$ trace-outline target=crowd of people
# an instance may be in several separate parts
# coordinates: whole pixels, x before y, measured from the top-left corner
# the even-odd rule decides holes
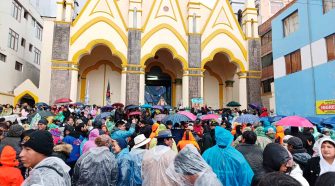
[[[204,107],[200,110],[193,110],[188,111],[198,116],[213,113],[220,115],[219,119],[205,120],[183,121],[177,122],[170,120],[164,121],[155,116],[164,114],[168,116],[183,109],[167,109],[153,108],[142,109],[137,106],[125,107],[121,104],[104,107],[71,104],[65,105],[40,105],[32,107],[26,104],[17,106],[5,105],[0,105],[0,186],[21,185],[27,186],[34,185],[62,186],[81,185],[154,186],[158,185],[171,186],[186,185],[205,186],[246,186],[250,185],[257,186],[299,186],[334,186],[335,180],[335,144],[333,130],[325,128],[321,131],[315,128],[281,127],[266,120],[255,123],[238,123],[234,121],[239,116],[250,113],[263,117],[269,116],[266,108],[250,111],[234,109],[226,109],[214,110]],[[17,115],[15,121],[6,120],[6,116]]]

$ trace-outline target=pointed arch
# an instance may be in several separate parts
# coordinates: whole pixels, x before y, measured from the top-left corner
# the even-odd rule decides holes
[[[72,59],[72,62],[75,64],[79,64],[79,62],[80,58],[84,55],[89,55],[94,47],[97,45],[102,44],[106,46],[111,50],[112,54],[120,58],[122,65],[127,65],[127,60],[125,56],[120,52],[117,50],[116,49],[114,45],[110,41],[103,39],[98,39],[90,42],[85,48],[80,50],[75,53]]]
[[[173,59],[177,59],[181,64],[182,65],[184,70],[187,69],[188,69],[188,64],[186,60],[181,56],[178,53],[171,45],[165,44],[160,44],[156,46],[155,46],[150,53],[146,54],[141,58],[141,63],[140,61],[141,66],[145,66],[145,62],[149,59],[155,56],[156,52],[161,49],[166,49],[172,54],[173,58]]]
[[[128,38],[127,36],[121,28],[110,19],[109,19],[105,17],[100,16],[91,20],[84,25],[76,32],[72,35],[70,41],[70,45],[73,45],[75,42],[83,33],[94,25],[100,22],[103,22],[110,26],[119,34],[123,41],[126,46],[128,46]]]
[[[141,44],[142,48],[145,44],[151,37],[153,35],[159,31],[163,29],[168,29],[170,31],[175,35],[182,45],[184,47],[185,51],[188,51],[188,46],[187,42],[177,30],[170,25],[165,23],[164,23],[157,26],[150,30],[147,34],[143,36],[141,42]]]
[[[21,100],[23,96],[28,95],[32,97],[34,99],[35,103],[37,103],[39,99],[38,96],[31,92],[32,91],[27,90],[23,92],[17,96],[15,96],[14,101],[14,105],[15,105]]]
[[[223,53],[227,55],[230,61],[231,62],[238,66],[241,72],[245,72],[246,70],[245,66],[242,61],[241,61],[234,56],[233,51],[232,53],[229,49],[223,48],[218,48],[213,51],[212,52],[209,56],[203,59],[201,63],[201,66],[203,69],[206,64],[207,63],[213,60],[215,55],[218,53]]]

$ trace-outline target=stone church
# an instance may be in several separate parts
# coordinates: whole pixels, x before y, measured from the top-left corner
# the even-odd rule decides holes
[[[155,105],[159,100],[164,99],[166,103],[172,106],[179,106],[190,107],[192,98],[202,98],[204,104],[213,108],[220,108],[230,101],[237,101],[243,106],[240,108],[246,108],[248,103],[260,102],[260,58],[257,16],[257,11],[253,0],[247,0],[241,14],[237,17],[234,13],[228,0],[217,0],[214,7],[208,7],[196,0],[88,0],[78,15],[74,15],[75,4],[73,0],[57,0],[57,18],[45,22],[45,28],[50,34],[44,45],[45,54],[44,58],[48,63],[42,66],[41,74],[44,75],[40,87],[34,94],[42,101],[51,103],[60,98],[69,98],[75,101],[85,102],[89,104],[106,105],[106,90],[110,88],[110,98],[112,103],[117,102],[140,105],[146,103]]]

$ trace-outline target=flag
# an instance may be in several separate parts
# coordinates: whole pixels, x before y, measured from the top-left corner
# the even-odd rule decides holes
[[[107,105],[111,105],[111,100],[110,97],[111,99],[110,90],[110,83],[108,79],[108,83],[106,93],[106,101]]]
[[[86,90],[85,97],[85,104],[88,105],[89,105],[89,81],[87,81],[86,89],[85,92]]]

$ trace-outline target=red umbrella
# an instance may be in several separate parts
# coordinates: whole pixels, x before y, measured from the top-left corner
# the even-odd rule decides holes
[[[59,99],[58,99],[53,103],[57,104],[64,103],[68,103],[72,102],[72,100],[68,98],[61,98]]]
[[[283,118],[276,123],[276,125],[286,126],[299,127],[313,127],[313,124],[308,120],[302,117],[296,116],[289,116],[284,118]]]
[[[213,120],[211,119],[217,120],[219,117],[219,115],[215,114],[207,114],[209,115],[205,115],[201,117],[201,120]]]
[[[137,111],[129,113],[129,116],[139,115],[143,114],[139,111]]]
[[[181,114],[186,116],[193,121],[195,121],[197,117],[198,116],[196,116],[190,112],[186,111],[179,111],[178,114]]]
[[[121,103],[115,103],[111,106],[116,107],[123,107],[125,106]]]

